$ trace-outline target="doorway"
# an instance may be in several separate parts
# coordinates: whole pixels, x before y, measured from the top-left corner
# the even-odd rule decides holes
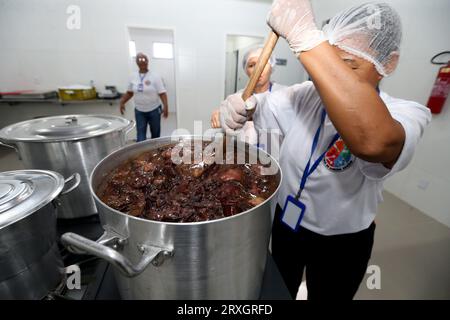
[[[226,55],[225,78],[225,97],[238,91],[244,88],[248,82],[248,78],[243,68],[242,63],[243,57],[250,48],[260,45],[264,45],[265,37],[253,36],[231,35],[226,35]],[[275,82],[282,85],[289,86],[307,80],[307,74],[295,55],[291,51],[286,41],[278,41],[273,53],[276,63],[276,67],[272,69],[271,81]]]
[[[247,84],[248,78],[242,66],[242,59],[248,49],[257,45],[261,45],[265,42],[263,37],[258,37],[234,35],[227,35],[226,42],[226,63],[225,92],[224,98],[244,88]]]
[[[135,58],[137,53],[141,52],[147,55],[149,59],[149,70],[159,75],[162,79],[167,91],[169,110],[169,115],[168,119],[162,119],[161,128],[161,136],[168,136],[177,128],[176,115],[177,106],[176,103],[176,88],[175,69],[174,36],[172,30],[134,27],[128,27],[129,37],[130,75],[139,71],[135,62]]]

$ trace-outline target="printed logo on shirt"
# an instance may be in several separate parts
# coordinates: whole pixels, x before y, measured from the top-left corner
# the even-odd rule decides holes
[[[343,138],[339,138],[335,144],[329,149],[325,156],[323,161],[327,168],[333,171],[342,171],[346,169],[351,166],[354,161],[354,157],[349,150],[342,139]]]
[[[146,80],[145,83],[145,85],[149,86],[151,83],[151,81],[150,80]]]

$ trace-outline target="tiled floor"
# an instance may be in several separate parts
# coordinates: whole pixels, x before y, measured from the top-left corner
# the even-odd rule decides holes
[[[385,193],[385,202],[381,204],[377,218],[376,238],[371,260],[369,264],[379,266],[381,273],[381,289],[369,290],[364,279],[355,299],[450,299],[450,229],[408,205],[389,193]],[[0,146],[0,172],[24,168],[13,151]],[[168,120],[164,120],[162,124],[162,136],[170,134],[176,126],[175,115],[171,115]]]
[[[368,300],[383,299],[394,299],[398,300],[411,299],[450,299],[450,229],[400,200],[390,193],[384,192],[384,202],[380,205],[376,223],[375,242],[369,266],[377,266],[380,273],[380,289],[369,289],[369,286],[373,288],[373,269],[366,276],[360,286],[355,298]],[[297,298],[301,300],[306,299],[307,293],[305,283],[302,283]]]
[[[377,225],[375,243],[370,264],[380,266],[381,276],[381,289],[368,290],[366,283],[367,276],[361,285],[355,299],[450,299],[450,228],[436,221],[405,203],[389,193],[384,194],[385,201],[380,206],[376,221]]]

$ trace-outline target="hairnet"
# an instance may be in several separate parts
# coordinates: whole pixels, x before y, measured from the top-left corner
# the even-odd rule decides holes
[[[335,45],[341,49],[369,61],[374,64],[377,70],[381,75],[386,76],[393,72],[398,64],[398,60],[402,35],[402,29],[400,17],[394,9],[388,4],[374,2],[352,7],[338,14],[330,20],[323,30],[330,44]]]
[[[263,47],[262,45],[258,45],[258,46],[253,47],[248,50],[247,51],[244,55],[242,61],[242,66],[244,70],[246,70],[247,64],[249,59],[254,56],[259,56],[261,53],[263,49]],[[276,60],[274,55],[272,54],[269,60],[269,62],[272,68],[274,68],[276,64]]]

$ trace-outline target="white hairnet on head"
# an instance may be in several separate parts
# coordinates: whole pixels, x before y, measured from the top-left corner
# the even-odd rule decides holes
[[[352,7],[338,14],[330,20],[323,30],[330,44],[334,45],[345,51],[367,60],[374,64],[377,70],[381,75],[386,76],[393,72],[397,66],[402,35],[402,28],[400,18],[396,11],[389,4],[373,2]]]
[[[262,52],[263,48],[262,44],[249,49],[244,55],[243,59],[242,60],[242,66],[245,72],[247,67],[248,61],[251,57],[257,56],[259,57]],[[275,67],[276,63],[276,59],[274,55],[272,54],[269,60],[270,66],[271,64],[272,69]]]

